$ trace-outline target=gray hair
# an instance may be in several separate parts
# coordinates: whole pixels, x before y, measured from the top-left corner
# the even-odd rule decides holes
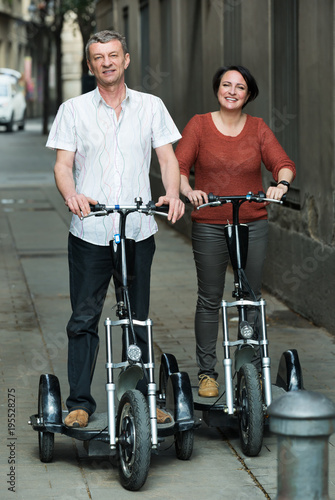
[[[90,56],[89,47],[94,43],[107,43],[113,40],[118,40],[121,44],[125,56],[128,52],[127,44],[125,37],[121,34],[115,31],[108,30],[104,30],[99,32],[92,35],[87,43],[85,48],[85,52],[87,60],[90,60]]]

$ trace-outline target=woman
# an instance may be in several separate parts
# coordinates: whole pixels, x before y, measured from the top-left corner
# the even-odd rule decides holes
[[[295,165],[288,157],[270,129],[262,119],[253,117],[243,112],[243,107],[258,96],[258,87],[254,78],[247,69],[241,66],[228,66],[218,69],[213,78],[213,89],[219,104],[219,110],[201,115],[195,115],[186,126],[176,150],[176,155],[180,165],[181,177],[181,192],[196,207],[208,201],[207,195],[210,191],[218,195],[241,195],[251,191],[255,193],[263,191],[261,171],[261,161],[270,172],[278,185],[268,188],[266,196],[278,200],[286,193],[295,175]],[[196,356],[199,369],[199,395],[203,397],[214,397],[218,395],[217,373],[215,369],[216,361],[216,346],[218,334],[219,309],[224,289],[226,271],[229,258],[223,229],[227,221],[232,222],[232,208],[229,203],[217,208],[210,207],[192,211],[192,244],[197,273],[198,293],[195,320]],[[240,222],[249,225],[249,250],[245,272],[252,289],[258,299],[261,293],[262,269],[266,253],[268,226],[266,204],[246,203],[240,207]],[[189,173],[194,164],[195,184],[194,190],[189,183]]]

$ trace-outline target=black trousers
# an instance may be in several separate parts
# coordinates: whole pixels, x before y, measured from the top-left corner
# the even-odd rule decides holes
[[[98,327],[109,284],[113,274],[113,267],[112,256],[110,247],[94,245],[75,237],[70,232],[68,243],[68,255],[70,279],[70,294],[72,310],[72,314],[67,326],[68,342],[68,379],[70,387],[70,394],[66,402],[68,410],[83,409],[91,415],[96,410],[96,404],[91,392],[91,387],[99,346]],[[145,240],[135,243],[134,266],[134,275],[129,291],[131,308],[137,320],[147,320],[149,311],[151,266],[155,249],[154,236]],[[147,349],[146,329],[142,327],[136,327],[135,332],[138,344],[145,354]]]
[[[216,361],[216,347],[218,336],[219,312],[224,290],[226,271],[229,259],[228,250],[224,233],[224,225],[218,224],[207,224],[194,222],[192,229],[192,245],[197,274],[198,290],[198,295],[195,318],[196,356],[199,369],[198,375],[205,374],[216,379],[218,375],[215,369]],[[258,300],[261,295],[262,273],[266,254],[268,230],[268,220],[262,220],[248,223],[249,231],[248,257],[245,271],[248,281]]]

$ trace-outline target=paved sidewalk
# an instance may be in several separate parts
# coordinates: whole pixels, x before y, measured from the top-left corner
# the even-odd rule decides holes
[[[41,373],[54,373],[59,377],[63,399],[67,396],[66,358],[67,352],[65,325],[70,313],[66,251],[69,216],[47,170],[43,173],[42,168],[26,181],[12,171],[1,171],[0,206],[0,268],[1,374],[1,425],[0,494],[2,499],[44,500],[49,499],[79,499],[106,500],[111,498],[128,499],[135,495],[148,499],[220,499],[253,500],[276,497],[277,481],[277,454],[276,437],[266,433],[262,450],[258,457],[248,458],[241,453],[237,430],[209,428],[204,424],[196,431],[193,456],[190,461],[183,462],[176,459],[171,438],[164,442],[158,455],[153,455],[148,479],[142,490],[136,493],[127,492],[120,486],[117,469],[110,461],[86,456],[82,443],[61,435],[55,435],[55,458],[51,464],[41,464],[38,454],[38,435],[27,423],[30,415],[37,412],[38,379]],[[160,351],[174,353],[181,369],[189,373],[192,383],[196,383],[193,324],[196,295],[196,280],[190,242],[163,222],[159,222],[160,230],[156,239],[157,248],[152,271],[152,295],[150,316],[153,320],[157,357]],[[306,389],[321,392],[334,401],[335,350],[334,337],[291,312],[271,295],[266,294],[273,381],[282,352],[289,348],[298,349]],[[106,410],[104,335],[101,325],[101,347],[93,387],[100,412]],[[329,495],[335,499],[335,435],[329,441]],[[32,132],[28,141],[33,143],[37,161],[45,139]],[[112,290],[103,314],[103,318],[110,314],[113,297]],[[17,152],[23,160],[26,146],[17,146]],[[53,158],[44,154],[42,162],[52,163]],[[226,298],[230,298],[231,287],[228,282]],[[220,381],[224,379],[219,357]],[[0,147],[5,144],[4,135],[0,136]],[[222,350],[220,337],[218,344],[218,356]],[[9,148],[12,136],[5,135]]]

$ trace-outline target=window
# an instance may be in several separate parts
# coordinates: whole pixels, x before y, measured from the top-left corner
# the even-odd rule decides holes
[[[143,91],[150,91],[146,84],[146,77],[150,68],[150,48],[149,25],[149,4],[148,0],[140,0],[140,23],[141,51],[141,79],[142,87]]]
[[[298,163],[298,0],[273,0],[273,37],[272,41],[273,45],[273,95],[271,119],[271,127],[279,141],[292,160]]]
[[[9,95],[8,89],[9,91],[9,86],[4,84],[0,84],[0,97],[8,97]]]
[[[161,55],[160,59],[159,78],[158,84],[161,84],[159,93],[164,102],[169,105],[172,100],[172,87],[171,82],[172,60],[172,37],[171,4],[171,0],[160,0],[160,34],[161,38],[160,43],[160,51]]]
[[[224,0],[224,65],[232,65],[241,64],[241,15],[242,1],[237,2],[230,0]]]
[[[122,12],[123,22],[123,35],[125,36],[128,46],[128,50],[129,48],[129,11],[128,7],[124,7]]]

